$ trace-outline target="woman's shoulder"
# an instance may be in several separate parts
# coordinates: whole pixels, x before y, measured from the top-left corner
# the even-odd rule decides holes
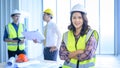
[[[97,30],[93,29],[89,29],[86,35],[86,41],[88,41],[88,39],[94,37],[97,41],[99,37]]]
[[[70,30],[67,31],[62,34],[67,34],[69,32],[73,32]]]

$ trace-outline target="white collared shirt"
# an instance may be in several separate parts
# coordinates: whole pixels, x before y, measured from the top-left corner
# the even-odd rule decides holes
[[[44,32],[45,32],[45,29],[46,29],[46,36],[45,35],[46,43],[45,43],[45,47],[52,47],[52,46],[56,46],[58,48],[60,46],[61,43],[61,38],[63,38],[61,37],[61,34],[56,24],[54,23],[55,22],[49,21],[44,28]],[[47,28],[47,29],[46,28]]]

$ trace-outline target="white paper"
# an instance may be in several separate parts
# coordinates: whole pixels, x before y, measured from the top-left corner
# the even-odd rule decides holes
[[[28,60],[30,61],[19,63],[15,62],[13,67],[8,66],[5,68],[59,68],[59,63],[58,65],[57,61],[53,61],[45,60],[39,61],[41,60]]]
[[[25,38],[25,39],[30,40],[35,40],[35,38],[38,42],[42,42],[45,38],[44,36],[41,32],[35,31],[26,31],[28,32],[23,32],[23,34]]]
[[[40,61],[34,60],[30,61],[21,63],[15,63],[14,67],[17,68],[28,67],[30,65],[36,64],[40,64]]]
[[[7,66],[12,67],[14,67],[15,59],[15,57],[12,57],[8,60],[7,65]]]
[[[52,61],[41,61],[35,60],[31,60],[31,61],[20,63],[15,63],[15,68],[58,68],[60,66],[56,63],[58,62]]]

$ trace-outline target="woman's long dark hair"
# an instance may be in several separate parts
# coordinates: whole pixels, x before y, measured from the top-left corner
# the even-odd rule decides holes
[[[89,25],[88,24],[88,20],[85,13],[78,11],[73,11],[75,12],[71,12],[71,14],[70,19],[71,23],[68,27],[68,29],[73,31],[74,33],[76,30],[72,22],[72,19],[73,13],[78,12],[80,12],[82,14],[83,22],[82,28],[80,34],[82,36],[85,34],[88,29]]]

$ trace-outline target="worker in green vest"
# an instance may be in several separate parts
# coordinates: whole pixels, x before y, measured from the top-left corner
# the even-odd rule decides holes
[[[8,58],[12,57],[16,57],[14,56],[21,54],[25,54],[25,47],[24,42],[24,38],[22,34],[22,33],[25,29],[24,30],[24,25],[21,23],[19,23],[20,15],[21,15],[20,11],[16,10],[14,10],[11,15],[11,17],[13,21],[12,23],[8,23],[5,27],[4,36],[4,38],[3,38],[6,43],[7,41],[8,54]]]
[[[64,64],[63,64],[62,68],[94,68],[95,66],[95,54],[98,44],[98,34],[96,30],[91,29],[89,25],[88,24],[88,20],[87,20],[85,8],[80,4],[75,4],[77,5],[74,5],[71,11],[70,17],[70,21],[71,23],[68,27],[69,31],[65,32],[63,35],[63,37],[59,52],[60,58],[61,60],[65,60]]]

